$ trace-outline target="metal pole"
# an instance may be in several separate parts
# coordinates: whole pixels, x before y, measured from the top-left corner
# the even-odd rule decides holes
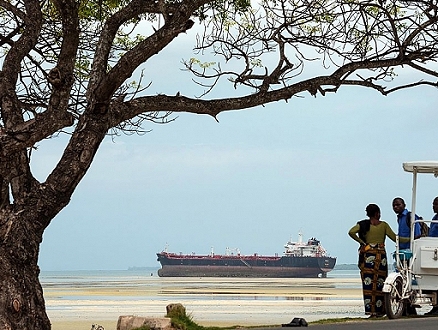
[[[413,176],[412,197],[411,211],[410,232],[410,248],[412,252],[414,236],[415,230],[414,232],[415,224],[416,204],[416,200],[417,180],[417,167],[413,167]]]

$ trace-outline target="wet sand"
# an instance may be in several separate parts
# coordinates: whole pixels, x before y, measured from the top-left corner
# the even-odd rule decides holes
[[[149,317],[164,317],[167,305],[171,303],[182,303],[195,322],[202,325],[223,326],[239,325],[243,326],[266,325],[278,325],[289,322],[295,317],[303,317],[309,322],[322,319],[344,317],[364,317],[361,297],[360,280],[351,278],[297,279],[186,278],[139,278],[116,282],[108,282],[63,286],[62,283],[58,285],[43,285],[47,311],[54,330],[71,330],[90,329],[92,324],[100,324],[107,330],[116,329],[118,317],[122,315],[135,315]]]

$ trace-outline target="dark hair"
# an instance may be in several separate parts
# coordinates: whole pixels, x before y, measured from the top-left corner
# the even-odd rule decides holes
[[[399,197],[397,197],[393,199],[393,203],[398,200],[399,201],[403,204],[406,205],[406,204],[403,198]]]
[[[369,204],[366,208],[366,213],[368,217],[372,217],[376,215],[378,213],[380,213],[380,209],[378,205],[374,204]]]

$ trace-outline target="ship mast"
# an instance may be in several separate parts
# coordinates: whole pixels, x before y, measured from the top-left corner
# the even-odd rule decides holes
[[[302,239],[303,235],[301,231],[301,229],[298,234],[298,243],[301,244],[302,244],[303,240]]]

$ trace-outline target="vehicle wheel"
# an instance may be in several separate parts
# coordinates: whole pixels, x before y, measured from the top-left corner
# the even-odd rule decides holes
[[[399,276],[395,281],[389,293],[385,293],[385,307],[387,316],[389,319],[393,319],[400,318],[403,314],[405,307],[405,301],[401,299],[402,290],[403,286],[402,280]]]

